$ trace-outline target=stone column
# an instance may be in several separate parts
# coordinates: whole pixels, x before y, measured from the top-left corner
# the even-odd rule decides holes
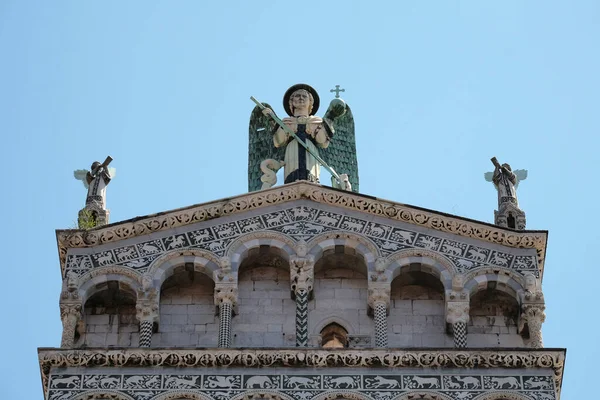
[[[454,340],[454,344],[456,348],[465,348],[467,345],[467,324],[469,320],[469,313],[470,309],[468,292],[464,288],[464,279],[462,275],[453,276],[452,289],[446,292],[446,322],[451,325],[451,329]]]
[[[63,328],[61,343],[61,348],[73,348],[74,346],[75,332],[78,322],[81,317],[82,307],[80,302],[74,303],[70,303],[64,302],[60,304],[60,311]]]
[[[138,297],[136,305],[136,316],[140,324],[139,337],[139,347],[150,347],[152,340],[154,322],[157,322],[159,317],[159,309],[158,298],[156,289],[153,288],[138,292]]]
[[[292,257],[290,265],[290,278],[292,295],[296,303],[296,347],[308,347],[308,301],[313,288],[314,274],[314,258],[306,255],[302,257]]]
[[[368,304],[373,310],[375,330],[375,347],[387,347],[388,343],[388,336],[387,313],[390,302],[390,287],[388,284],[375,286],[372,282],[369,283],[368,298]]]
[[[541,329],[546,316],[545,313],[545,304],[522,304],[522,310],[520,328],[523,329],[526,323],[529,331],[529,341],[528,346],[532,348],[543,348],[542,332]]]
[[[519,296],[521,300],[521,314],[519,324],[519,332],[522,333],[526,325],[529,332],[529,341],[528,346],[534,348],[542,348],[543,344],[541,328],[545,318],[545,302],[541,287],[541,281],[532,274],[525,275],[525,290],[520,292]]]
[[[234,307],[237,303],[237,286],[230,284],[220,284],[215,286],[215,304],[218,304],[219,317],[218,347],[231,347],[231,321],[233,314]]]
[[[469,303],[467,302],[448,301],[446,304],[446,322],[451,324],[455,348],[465,348],[467,345],[467,324],[469,320]]]

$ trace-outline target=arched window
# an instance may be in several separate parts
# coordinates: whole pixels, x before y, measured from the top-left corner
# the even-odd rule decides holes
[[[331,323],[324,328],[321,332],[321,339],[322,347],[327,348],[343,348],[348,347],[348,332],[340,325],[336,323]]]
[[[96,285],[96,292],[87,299],[84,306],[84,318],[75,337],[76,347],[84,346],[89,347],[124,346],[130,346],[133,333],[137,332],[139,324],[136,319],[136,294],[134,290],[121,282],[111,280]]]

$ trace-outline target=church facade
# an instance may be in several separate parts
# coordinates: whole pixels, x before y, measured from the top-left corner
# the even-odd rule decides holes
[[[315,400],[338,399],[371,400],[559,400],[566,350],[543,348],[541,332],[545,307],[541,288],[548,232],[511,229],[504,218],[492,225],[300,180],[222,200],[85,230],[58,230],[57,237],[63,284],[59,306],[64,329],[60,348],[39,348],[39,357],[44,395],[47,400],[119,399],[123,400],[230,399]],[[518,219],[524,225],[524,214],[515,206]]]

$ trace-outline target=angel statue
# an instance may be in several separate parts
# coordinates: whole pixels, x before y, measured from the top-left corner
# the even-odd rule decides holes
[[[86,207],[89,205],[95,205],[102,209],[106,209],[106,187],[115,175],[116,170],[113,168],[108,166],[112,160],[112,159],[109,155],[103,163],[97,161],[93,162],[89,171],[84,169],[74,171],[74,177],[78,180],[82,181],[84,186],[88,191],[86,202]]]
[[[275,172],[282,166],[284,167],[284,184],[300,180],[306,180],[319,183],[321,165],[340,173],[337,187],[358,192],[358,173],[353,116],[349,106],[342,100],[338,98],[333,99],[323,118],[316,116],[320,103],[319,96],[315,89],[306,84],[296,84],[289,88],[283,96],[283,107],[289,117],[283,118],[282,123],[293,132],[295,137],[275,122],[277,118],[270,105],[266,103],[257,103],[251,114],[249,126],[249,152],[248,181],[249,191],[256,191],[274,185],[273,175],[263,169],[267,167]]]
[[[516,192],[519,182],[527,178],[527,170],[517,170],[513,172],[509,164],[505,163],[500,165],[495,156],[491,160],[495,167],[494,172],[488,172],[484,174],[486,181],[492,182],[496,188],[498,193],[498,207],[505,203],[512,203],[518,208],[518,202]]]

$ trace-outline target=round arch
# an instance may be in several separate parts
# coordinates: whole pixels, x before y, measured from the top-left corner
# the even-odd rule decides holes
[[[446,395],[439,393],[435,392],[423,391],[412,391],[410,392],[402,394],[392,399],[395,400],[413,400],[417,399],[422,400],[452,400],[452,398]]]
[[[226,252],[226,257],[230,259],[232,271],[238,271],[241,264],[248,255],[250,250],[263,246],[268,246],[277,249],[282,257],[289,262],[290,257],[296,254],[294,247],[296,242],[285,234],[269,231],[267,232],[255,232],[246,234],[239,237],[229,246]]]
[[[367,267],[367,273],[374,271],[374,265],[375,261],[380,255],[378,248],[371,240],[365,237],[344,231],[333,231],[324,233],[315,237],[308,242],[307,246],[309,250],[308,253],[313,256],[316,262],[321,258],[324,252],[337,246],[342,246],[354,249],[359,254],[362,256]]]
[[[471,297],[478,292],[487,289],[490,283],[495,283],[495,289],[505,293],[513,297],[520,303],[519,293],[524,290],[525,278],[510,270],[487,267],[489,268],[479,269],[466,275],[464,280],[465,282],[464,287],[469,293]]]
[[[189,248],[187,249],[180,249],[172,250],[155,259],[150,265],[145,275],[152,279],[152,286],[160,289],[165,281],[173,274],[175,267],[191,262],[194,266],[194,270],[207,276],[214,281],[214,272],[219,269],[219,258],[211,252],[201,249]]]
[[[85,306],[86,301],[94,294],[101,290],[97,285],[111,281],[116,281],[125,284],[135,295],[142,287],[142,276],[137,272],[129,268],[117,266],[108,266],[92,270],[80,277],[79,284],[78,293],[82,306]]]
[[[237,395],[232,397],[231,400],[260,400],[264,399],[273,400],[294,400],[294,398],[290,396],[276,391],[268,390],[249,390]]]
[[[211,398],[200,393],[189,390],[175,390],[160,394],[152,398],[152,400],[184,400],[182,399],[189,400],[211,400]]]
[[[532,400],[532,398],[523,394],[517,392],[509,391],[496,391],[492,393],[484,393],[474,398],[473,400]]]
[[[452,289],[452,277],[457,273],[451,260],[440,254],[429,250],[405,249],[392,254],[387,259],[387,270],[390,275],[390,282],[400,275],[403,269],[413,264],[420,264],[424,267],[422,271],[432,275],[438,278],[446,290]]]
[[[110,390],[106,390],[99,389],[95,390],[90,390],[75,396],[72,400],[135,400],[134,398],[124,393],[116,391]]]

